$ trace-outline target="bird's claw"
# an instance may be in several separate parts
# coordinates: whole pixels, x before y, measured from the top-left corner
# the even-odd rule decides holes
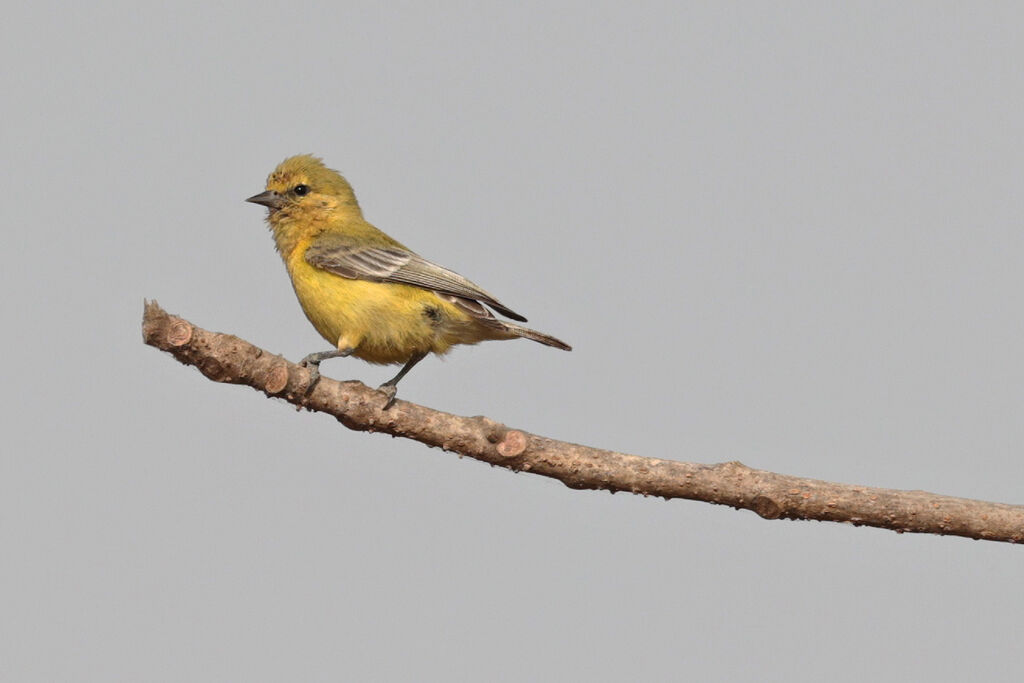
[[[382,410],[388,410],[394,403],[396,399],[397,389],[396,385],[384,383],[377,390],[386,396],[386,400]]]
[[[318,354],[311,354],[300,360],[299,365],[307,369],[309,373],[307,384],[302,396],[302,401],[297,405],[296,410],[300,410],[307,405],[308,399],[314,389],[319,382],[321,375],[319,369],[320,359],[316,357]]]
[[[309,372],[309,378],[304,393],[307,397],[311,393],[318,383],[321,377],[318,361],[310,361],[308,357],[300,361],[299,365],[306,368]]]

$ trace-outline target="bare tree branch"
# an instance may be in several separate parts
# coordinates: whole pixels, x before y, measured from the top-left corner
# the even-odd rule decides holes
[[[308,409],[330,413],[350,429],[386,433],[411,439],[515,471],[525,471],[557,479],[570,488],[624,491],[647,496],[690,499],[752,510],[766,519],[798,519],[843,522],[907,532],[941,534],[1015,543],[1024,541],[1024,507],[944,496],[921,491],[906,491],[840,484],[751,469],[738,462],[705,465],[642,457],[563,442],[509,428],[485,417],[456,416],[400,400],[383,412],[384,396],[356,381],[340,382],[324,377],[306,398],[309,371],[232,335],[211,333],[166,312],[155,302],[146,302],[143,323],[144,342],[168,352],[184,364],[193,365],[213,381],[246,385]]]

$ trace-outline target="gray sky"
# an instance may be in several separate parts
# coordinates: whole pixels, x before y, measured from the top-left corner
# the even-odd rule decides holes
[[[326,346],[300,312],[258,208],[243,202],[286,155],[315,152],[352,181],[369,220],[421,253],[474,279],[540,328],[575,345],[572,355],[524,342],[491,343],[422,362],[401,385],[401,397],[458,414],[481,414],[543,435],[646,455],[704,462],[738,459],[755,468],[845,482],[1024,503],[1024,364],[1021,359],[1024,252],[1024,89],[1021,4],[940,3],[588,3],[349,3],[144,5],[115,2],[8,7],[0,34],[4,126],[0,127],[6,360],[0,488],[0,678],[7,681],[665,680],[1021,680],[1022,553],[1014,546],[813,523],[771,522],[723,507],[570,490],[554,481],[492,468],[404,441],[349,432],[329,417],[298,412],[244,388],[216,385],[140,342],[143,297],[210,329],[231,332],[293,360]],[[334,359],[324,374],[380,384],[394,369]]]

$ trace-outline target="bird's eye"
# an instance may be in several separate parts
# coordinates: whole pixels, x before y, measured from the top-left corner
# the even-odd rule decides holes
[[[294,187],[293,190],[294,193],[299,196],[303,196],[307,195],[310,191],[310,187],[305,184],[299,184]]]

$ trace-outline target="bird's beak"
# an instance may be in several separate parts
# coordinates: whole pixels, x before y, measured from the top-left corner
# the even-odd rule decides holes
[[[277,191],[269,190],[248,198],[245,201],[265,206],[272,210],[278,209],[282,206],[284,199]]]

